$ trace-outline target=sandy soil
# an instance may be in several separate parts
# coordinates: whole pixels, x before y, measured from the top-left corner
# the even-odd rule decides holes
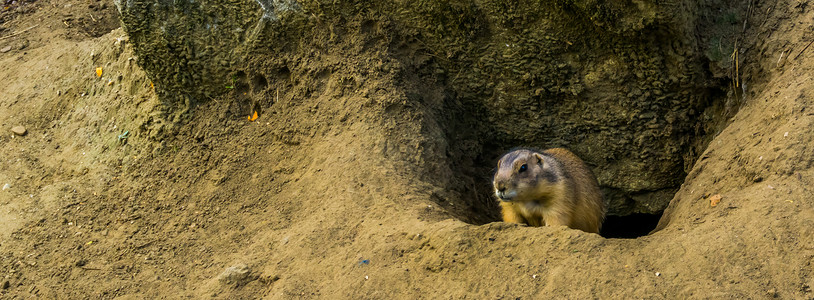
[[[751,11],[737,62],[739,110],[699,157],[659,223],[656,233],[634,239],[613,239],[559,227],[535,228],[462,219],[463,196],[447,192],[451,169],[437,113],[397,102],[403,87],[393,86],[387,74],[373,74],[365,91],[347,91],[343,79],[360,77],[355,68],[342,69],[318,82],[300,82],[279,89],[270,78],[237,78],[246,83],[170,122],[121,29],[115,29],[115,10],[101,1],[5,1],[0,27],[0,73],[6,84],[0,86],[0,185],[9,184],[0,193],[0,297],[13,299],[44,298],[381,298],[773,298],[814,299],[814,209],[814,107],[814,50],[811,45],[814,13],[804,2],[755,3]],[[252,123],[246,117],[260,97],[262,116]],[[28,130],[25,136],[13,136],[11,128],[22,124]]]

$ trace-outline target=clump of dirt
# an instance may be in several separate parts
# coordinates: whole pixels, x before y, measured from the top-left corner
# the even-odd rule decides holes
[[[29,40],[29,47],[0,53],[1,74],[8,84],[0,87],[0,185],[9,185],[0,192],[0,294],[10,298],[159,297],[227,298],[412,297],[442,298],[595,297],[811,297],[814,221],[811,185],[814,177],[811,77],[814,62],[804,28],[812,26],[813,12],[785,3],[753,3],[739,57],[737,114],[729,119],[720,104],[700,114],[723,128],[689,166],[690,171],[653,234],[633,239],[613,239],[560,227],[534,228],[496,222],[489,209],[487,163],[506,141],[480,136],[491,107],[472,110],[473,101],[454,85],[446,62],[427,49],[425,35],[409,35],[408,24],[342,11],[331,17],[316,14],[298,21],[318,29],[305,32],[304,44],[284,43],[248,48],[257,56],[236,66],[208,101],[191,101],[181,114],[173,91],[151,82],[155,75],[142,70],[131,39],[120,29],[97,38],[73,39],[47,6],[19,17],[9,31],[23,33],[0,41],[7,43]],[[631,34],[613,24],[637,24],[636,17],[617,23],[612,12],[627,9],[611,7],[598,17],[595,25],[621,35]],[[299,47],[306,50],[268,60],[261,55]],[[29,129],[26,136],[11,136],[9,129],[20,124]],[[269,24],[262,38],[286,35]],[[22,32],[41,20],[44,25]]]

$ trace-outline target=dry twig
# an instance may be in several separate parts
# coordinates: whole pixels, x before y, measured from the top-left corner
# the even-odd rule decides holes
[[[814,43],[814,39],[811,39],[813,40],[809,42],[794,58],[795,60],[807,50],[812,43]]]

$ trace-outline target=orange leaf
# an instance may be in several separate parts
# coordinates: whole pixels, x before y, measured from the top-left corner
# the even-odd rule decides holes
[[[714,207],[718,205],[722,198],[723,197],[719,194],[715,194],[717,195],[714,195],[709,198],[711,207]]]
[[[254,111],[253,115],[248,117],[249,122],[250,121],[254,121],[258,118],[258,114],[257,111]]]
[[[96,68],[96,71],[97,77],[101,77],[103,72],[103,69],[101,67],[97,67],[99,68]]]

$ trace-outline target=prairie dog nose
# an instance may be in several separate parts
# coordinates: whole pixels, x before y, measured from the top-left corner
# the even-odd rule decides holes
[[[505,181],[501,180],[495,180],[494,185],[495,190],[499,192],[505,192],[507,189],[507,185]]]

